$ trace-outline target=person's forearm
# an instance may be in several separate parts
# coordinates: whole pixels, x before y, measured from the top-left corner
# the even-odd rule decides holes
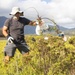
[[[9,36],[8,35],[7,30],[6,31],[5,27],[3,27],[2,32],[5,37]]]
[[[29,25],[36,26],[38,23],[35,21],[31,21],[29,24]]]
[[[3,30],[3,34],[6,38],[8,35],[8,33],[7,32]]]
[[[5,26],[3,26],[2,31],[3,34],[6,38],[8,36],[7,29],[7,27]]]

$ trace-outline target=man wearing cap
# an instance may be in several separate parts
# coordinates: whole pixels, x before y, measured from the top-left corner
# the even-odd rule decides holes
[[[4,36],[6,37],[8,41],[4,49],[5,59],[4,57],[5,62],[7,62],[11,59],[10,58],[14,56],[16,49],[17,48],[23,56],[27,56],[29,52],[29,49],[24,38],[24,26],[26,25],[30,25],[34,26],[37,25],[38,22],[32,21],[24,17],[20,17],[23,16],[23,12],[19,10],[21,9],[18,7],[13,7],[11,13],[9,14],[13,16],[12,17],[6,20],[3,27],[2,31]]]

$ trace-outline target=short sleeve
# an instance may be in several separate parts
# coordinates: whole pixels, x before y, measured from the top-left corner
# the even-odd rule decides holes
[[[9,24],[10,19],[7,19],[4,24],[4,26],[7,26],[8,28]]]
[[[20,18],[22,19],[22,23],[25,25],[30,25],[28,24],[32,21],[26,18]]]
[[[31,21],[28,19],[26,19],[26,24],[28,25]]]

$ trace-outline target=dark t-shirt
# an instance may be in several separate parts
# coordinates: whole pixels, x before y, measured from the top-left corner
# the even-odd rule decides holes
[[[19,42],[23,40],[24,40],[24,26],[29,24],[30,22],[30,20],[26,18],[20,17],[19,20],[15,20],[12,18],[6,20],[4,24],[4,25],[8,27],[9,35],[13,37],[15,40],[15,41]]]

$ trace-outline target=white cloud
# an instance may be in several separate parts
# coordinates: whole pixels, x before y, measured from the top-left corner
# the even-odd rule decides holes
[[[61,24],[68,25],[70,24],[70,26],[72,22],[72,26],[74,26],[75,28],[74,24],[75,24],[74,20],[75,22],[75,0],[51,0],[51,1],[47,3],[46,0],[0,0],[0,10],[1,8],[0,13],[0,17],[2,15],[3,17],[3,15],[8,17],[10,15],[6,15],[10,13],[8,12],[11,12],[11,8],[14,6],[18,6],[24,11],[25,11],[25,16],[31,18],[29,17],[34,18],[35,16],[35,19],[37,14],[36,11],[33,9],[26,10],[27,8],[31,7],[35,7],[39,13],[41,17],[42,16],[49,17],[49,18],[53,18],[58,24],[63,25]]]
[[[0,0],[0,8],[7,9],[8,7],[8,9],[13,5],[15,4],[13,3],[17,3],[17,0]]]

